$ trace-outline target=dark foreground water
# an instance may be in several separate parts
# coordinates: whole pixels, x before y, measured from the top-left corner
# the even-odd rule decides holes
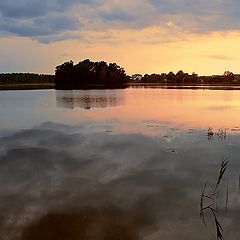
[[[221,225],[225,239],[236,240],[240,238],[240,208],[239,185],[240,163],[240,91],[173,89],[155,89],[95,90],[57,91],[53,90],[27,91],[0,91],[0,239],[41,240],[53,239],[58,240],[107,240],[122,239],[126,240],[147,239],[180,240],[193,239],[197,240],[216,239],[217,223]],[[223,159],[228,160],[227,168],[215,191],[214,187],[218,180],[220,164]],[[206,222],[205,226],[200,217],[200,201]],[[201,190],[206,182],[207,186],[201,201]]]

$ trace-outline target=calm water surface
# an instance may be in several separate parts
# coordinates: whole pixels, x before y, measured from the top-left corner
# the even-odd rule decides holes
[[[205,195],[211,196],[218,205],[217,219],[222,226],[225,239],[236,240],[240,238],[240,207],[239,186],[240,164],[240,91],[183,89],[136,89],[131,88],[118,90],[77,90],[61,91],[50,90],[28,91],[0,91],[0,239],[32,239],[36,240],[61,239],[100,239],[111,240],[118,239],[133,240],[138,239],[155,240],[216,239],[216,228],[212,211],[204,211],[206,227],[199,216],[200,210],[201,189],[207,183]],[[219,168],[223,158],[228,160],[227,169],[218,187],[218,199],[212,194],[219,175]],[[211,205],[213,200],[204,198],[203,203],[204,207]],[[207,134],[210,126],[212,134]]]

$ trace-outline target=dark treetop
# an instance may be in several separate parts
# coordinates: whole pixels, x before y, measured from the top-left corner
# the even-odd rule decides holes
[[[56,67],[55,74],[55,84],[58,86],[84,86],[99,85],[116,86],[126,84],[130,78],[126,74],[124,69],[119,66],[115,63],[108,64],[104,61],[96,62],[91,61],[87,59],[82,61],[75,65],[74,66],[73,61],[63,63],[63,64]]]

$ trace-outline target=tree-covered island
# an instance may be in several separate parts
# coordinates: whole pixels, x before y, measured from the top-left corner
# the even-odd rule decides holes
[[[131,79],[126,74],[124,69],[115,63],[109,63],[109,64],[104,61],[96,62],[91,61],[88,59],[82,61],[75,65],[74,65],[73,61],[66,62],[61,65],[57,66],[55,72],[55,81],[56,87],[80,87],[103,86],[109,86],[118,87],[126,84]]]

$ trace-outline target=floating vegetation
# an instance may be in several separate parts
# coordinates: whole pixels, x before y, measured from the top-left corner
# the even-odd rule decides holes
[[[195,129],[191,128],[189,128],[187,132],[187,133],[192,134],[194,133]]]
[[[168,149],[167,152],[170,153],[177,154],[177,152],[173,147],[172,149]]]
[[[211,140],[214,135],[214,132],[212,128],[210,127],[209,126],[207,133],[208,139]]]
[[[221,164],[217,181],[213,192],[208,192],[207,189],[207,183],[205,183],[201,192],[200,205],[200,217],[202,220],[204,224],[206,224],[205,215],[206,212],[210,212],[213,216],[216,229],[216,234],[217,240],[223,240],[223,228],[220,223],[218,216],[218,198],[220,185],[222,181],[224,174],[226,171],[228,165],[228,161],[224,158],[221,163]],[[229,196],[228,183],[227,186],[226,192],[225,207],[225,211],[227,211],[228,203],[228,194]]]
[[[165,138],[169,138],[169,136],[167,135],[162,136]]]
[[[235,127],[230,130],[233,132],[240,132],[240,127]]]
[[[152,128],[158,128],[160,126],[158,125],[152,125],[148,124],[147,127]]]
[[[226,139],[227,131],[226,129],[221,129],[215,130],[211,127],[209,127],[207,133],[207,137],[210,142],[213,138],[215,136],[220,140],[224,140]]]
[[[180,129],[173,128],[170,128],[170,130],[175,131]]]

